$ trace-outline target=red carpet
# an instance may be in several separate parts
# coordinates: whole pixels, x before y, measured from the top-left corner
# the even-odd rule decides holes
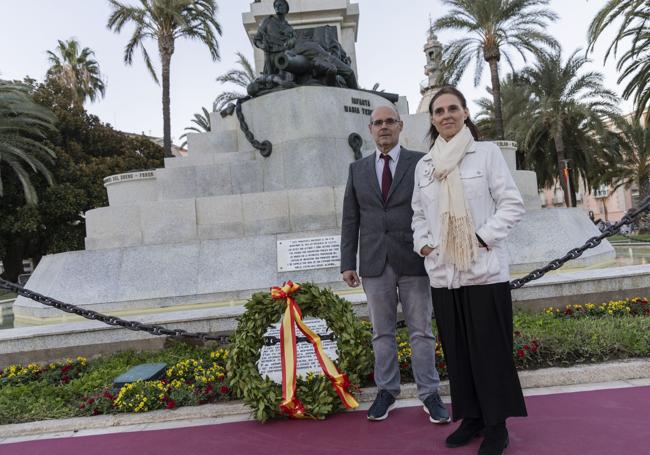
[[[324,421],[276,421],[265,424],[245,422],[175,429],[46,440],[0,445],[0,455],[150,454],[169,455],[209,454],[274,455],[322,454],[406,455],[413,454],[477,454],[480,438],[464,448],[450,449],[444,447],[444,438],[457,424],[438,426],[430,423],[420,407],[394,409],[387,421],[374,423],[367,422],[364,412],[338,414]],[[601,455],[650,455],[650,387],[628,388],[530,397],[526,399],[529,418],[514,418],[509,420],[510,445],[505,455],[564,455],[568,454]]]

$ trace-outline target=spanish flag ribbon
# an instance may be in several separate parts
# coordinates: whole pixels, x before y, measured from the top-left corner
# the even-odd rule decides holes
[[[271,295],[274,300],[286,300],[286,309],[282,318],[280,331],[282,377],[282,401],[279,408],[289,416],[295,418],[306,418],[304,406],[296,396],[297,366],[297,354],[295,326],[296,324],[314,348],[316,356],[324,373],[329,379],[345,407],[350,409],[358,407],[358,403],[348,391],[350,385],[348,376],[340,372],[333,362],[324,351],[320,337],[307,326],[302,319],[301,311],[293,296],[301,287],[291,281],[287,281],[282,287],[271,287]]]

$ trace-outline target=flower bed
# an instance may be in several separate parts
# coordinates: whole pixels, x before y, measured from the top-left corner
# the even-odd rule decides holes
[[[626,299],[612,301],[596,305],[590,303],[584,304],[568,305],[563,308],[558,308],[550,307],[545,310],[546,314],[552,315],[557,318],[601,317],[612,316],[616,317],[625,316],[646,316],[650,315],[650,307],[647,298],[635,297]]]
[[[191,358],[180,361],[166,370],[164,379],[147,381],[138,381],[124,385],[117,391],[107,387],[100,393],[85,397],[78,408],[86,414],[95,415],[116,412],[144,412],[160,409],[173,409],[180,406],[190,406],[210,403],[230,398],[230,390],[225,381],[225,362],[228,357],[228,350],[222,348],[210,352],[203,358]]]
[[[87,361],[81,357],[46,365],[13,365],[0,371],[0,424],[5,424],[56,418],[126,412],[143,412],[240,398],[227,384],[229,379],[226,366],[230,350],[209,345],[199,346],[171,341],[164,350],[155,352],[126,352]],[[647,299],[635,298],[609,302],[599,305],[580,305],[551,309],[535,314],[517,312],[514,317],[513,358],[519,370],[551,366],[563,366],[633,357],[650,357],[650,320]],[[112,380],[136,364],[162,362],[170,364],[161,380],[131,383],[118,390],[112,390]],[[298,379],[298,394],[304,402],[316,406],[324,393],[330,393],[331,386],[320,374]],[[411,353],[406,330],[398,330],[398,357],[402,382],[412,382]],[[441,346],[436,344],[437,367],[442,378],[446,377],[446,365]],[[372,384],[372,375],[361,379],[363,387]],[[361,323],[365,330],[371,330],[369,323]]]
[[[87,361],[84,357],[78,357],[75,359],[67,359],[63,362],[56,362],[41,366],[37,364],[32,363],[25,366],[19,365],[12,365],[4,369],[0,369],[0,387],[41,380],[48,384],[56,385],[65,384],[81,376],[86,369]]]

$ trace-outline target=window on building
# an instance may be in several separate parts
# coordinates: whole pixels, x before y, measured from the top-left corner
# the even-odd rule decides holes
[[[609,193],[609,189],[608,186],[603,184],[604,185],[601,185],[597,188],[596,189],[594,194],[596,198],[604,198],[608,197]]]

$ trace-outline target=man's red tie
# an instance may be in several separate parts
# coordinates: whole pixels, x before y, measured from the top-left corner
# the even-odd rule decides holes
[[[384,161],[384,164],[382,176],[382,183],[381,188],[384,202],[386,202],[388,198],[389,191],[392,183],[392,175],[390,169],[389,163],[391,159],[391,156],[387,154],[382,154],[381,157]]]

